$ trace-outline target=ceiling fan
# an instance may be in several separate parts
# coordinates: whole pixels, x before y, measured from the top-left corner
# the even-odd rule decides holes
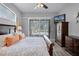
[[[48,9],[48,6],[43,3],[37,3],[35,7],[36,8],[40,8],[41,7],[47,9]]]

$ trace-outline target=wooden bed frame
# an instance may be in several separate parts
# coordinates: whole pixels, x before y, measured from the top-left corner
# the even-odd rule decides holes
[[[55,44],[51,43],[49,49],[48,47],[49,51],[48,51],[51,57],[52,55],[53,57],[53,45]]]
[[[15,29],[13,29],[15,33],[16,31],[16,26],[14,25],[2,24],[0,24],[0,26],[5,27],[5,26],[9,28],[7,28],[10,34],[11,29],[9,29],[13,27]],[[4,35],[8,33],[0,32],[0,35]]]
[[[53,56],[53,47],[54,45],[46,35],[43,36],[45,41],[46,42],[48,51],[50,56]]]
[[[46,42],[48,51],[50,56],[53,56],[53,47],[54,45],[46,35],[43,36],[45,41]],[[16,26],[14,25],[12,25],[0,24],[0,26],[7,26],[8,28],[8,26],[16,28]],[[4,33],[0,32],[1,35],[4,35]],[[14,31],[16,30],[15,28]]]

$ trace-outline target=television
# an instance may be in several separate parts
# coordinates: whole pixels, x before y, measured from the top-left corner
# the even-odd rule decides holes
[[[65,14],[61,14],[63,15],[54,16],[54,22],[56,23],[61,22],[65,22]]]

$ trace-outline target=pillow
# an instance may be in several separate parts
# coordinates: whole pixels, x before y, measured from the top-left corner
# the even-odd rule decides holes
[[[15,35],[14,38],[17,42],[19,39],[19,35]]]
[[[19,35],[19,40],[22,40],[23,38],[23,36],[21,35]]]
[[[9,46],[13,44],[14,42],[14,36],[10,36],[6,37],[4,42],[4,46]]]
[[[25,38],[25,36],[22,32],[22,34],[19,34],[19,40],[21,40]]]
[[[6,37],[11,35],[13,34],[8,34],[6,35],[0,35],[0,47],[1,49],[4,45],[5,36]]]
[[[4,40],[4,36],[2,35],[0,35],[0,48],[4,46],[4,42],[3,44]]]
[[[25,38],[25,37],[24,33],[20,32],[16,32],[16,35],[19,35],[19,40],[21,40]]]
[[[5,43],[4,47],[5,46],[9,47],[10,46],[18,41],[19,41],[19,35],[14,35],[16,36],[10,36],[6,37],[4,43]]]
[[[23,38],[25,38],[25,34],[24,33],[22,34]]]

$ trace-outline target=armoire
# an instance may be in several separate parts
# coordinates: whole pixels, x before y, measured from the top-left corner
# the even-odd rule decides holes
[[[55,28],[56,26],[55,30],[56,28],[56,39],[55,37],[56,41],[55,39],[56,43],[58,43],[60,46],[65,47],[65,36],[68,36],[68,22],[57,22],[59,23],[55,23]]]

